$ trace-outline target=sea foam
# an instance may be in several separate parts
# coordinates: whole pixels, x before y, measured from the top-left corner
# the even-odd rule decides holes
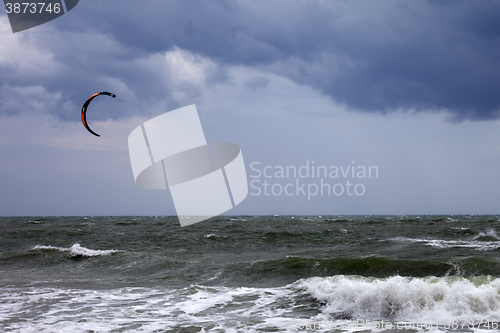
[[[79,257],[77,256],[89,257],[109,255],[114,253],[119,250],[93,250],[88,248],[82,247],[79,243],[75,243],[69,248],[58,247],[50,246],[44,246],[38,245],[32,248],[35,250],[54,250],[64,252],[69,252],[71,257]]]
[[[500,321],[500,279],[484,276],[466,278],[458,277],[436,277],[418,278],[395,276],[381,279],[356,276],[349,276],[340,275],[329,277],[317,277],[305,279],[296,283],[297,287],[324,304],[322,312],[334,318],[347,317],[355,319],[378,320],[443,322],[460,319],[479,319]]]
[[[402,237],[398,237],[389,239],[393,241],[403,242],[420,243],[436,248],[470,248],[483,251],[488,251],[495,250],[500,248],[500,240],[493,240],[492,235],[482,233],[471,240],[453,240],[431,239],[425,239]]]

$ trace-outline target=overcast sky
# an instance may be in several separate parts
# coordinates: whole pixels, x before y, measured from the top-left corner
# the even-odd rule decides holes
[[[64,15],[48,23],[13,34],[4,8],[0,14],[0,215],[172,215],[176,213],[169,191],[141,189],[134,183],[126,140],[133,129],[148,119],[183,106],[196,104],[207,141],[229,141],[241,146],[250,186],[248,198],[226,214],[500,214],[500,3],[496,1],[362,1],[272,0],[232,1],[156,0],[140,1],[86,0]],[[322,179],[344,194],[306,193],[321,185],[321,178],[275,178],[278,167],[314,165],[345,171],[375,167],[371,178],[345,177]],[[87,117],[93,130],[106,136],[98,138],[86,131],[80,120],[80,108],[90,95],[103,90],[115,93],[123,102],[105,96],[94,101]],[[276,194],[288,184],[292,195]],[[258,173],[267,167],[269,179]],[[265,195],[264,180],[270,184]],[[303,183],[305,194],[298,190]]]

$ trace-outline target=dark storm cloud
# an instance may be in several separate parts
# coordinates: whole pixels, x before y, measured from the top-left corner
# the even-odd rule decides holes
[[[500,104],[500,3],[496,1],[379,1],[349,1],[341,2],[310,0],[197,1],[193,0],[161,1],[97,1],[80,3],[68,16],[55,21],[60,30],[76,33],[96,32],[109,38],[90,50],[76,45],[77,53],[67,47],[61,42],[52,42],[55,58],[74,72],[53,76],[44,87],[54,92],[58,86],[69,99],[84,85],[89,89],[93,81],[111,77],[150,99],[169,99],[169,86],[163,83],[163,76],[153,69],[146,70],[137,64],[137,59],[179,48],[212,60],[218,66],[207,77],[207,84],[225,81],[225,66],[242,65],[288,77],[297,83],[310,86],[352,109],[370,112],[385,112],[398,109],[429,110],[448,110],[458,119],[490,119],[499,117]],[[83,78],[76,85],[73,73],[78,73]],[[74,83],[74,90],[60,86],[69,87]],[[187,84],[184,90],[194,89]]]

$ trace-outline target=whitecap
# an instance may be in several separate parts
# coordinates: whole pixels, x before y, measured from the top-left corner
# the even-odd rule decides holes
[[[69,248],[58,247],[37,245],[38,246],[33,247],[33,250],[54,250],[64,252],[69,252],[71,257],[79,257],[77,256],[89,257],[109,255],[119,251],[117,250],[95,250],[83,247],[79,243],[75,243]]]
[[[480,232],[476,237],[475,235],[474,240],[485,241],[497,241],[500,239],[495,230],[493,229],[489,229],[485,231],[487,232]]]
[[[438,320],[444,325],[446,321],[461,319],[479,319],[500,320],[500,279],[482,276],[468,278],[458,277],[432,277],[420,278],[396,276],[385,278],[376,278],[338,275],[330,277],[317,277],[304,279],[296,283],[297,288],[306,292],[319,301],[325,304],[322,311],[326,314],[333,316],[340,314],[347,315],[353,318],[362,318],[372,320],[417,321],[434,322]]]
[[[401,237],[390,238],[391,241],[405,242],[418,243],[422,243],[429,246],[436,248],[470,248],[483,251],[488,251],[495,250],[500,248],[500,241],[485,241],[475,238],[472,240],[452,240],[430,239],[424,239]]]

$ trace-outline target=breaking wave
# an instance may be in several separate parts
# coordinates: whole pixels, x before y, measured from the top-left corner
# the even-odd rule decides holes
[[[50,246],[44,246],[38,245],[33,248],[33,250],[45,250],[52,251],[69,252],[71,257],[88,257],[103,256],[112,254],[119,251],[117,250],[95,250],[83,247],[79,243],[75,243],[69,248],[58,247]]]
[[[480,319],[500,321],[500,279],[487,276],[482,276],[466,278],[460,277],[431,277],[421,278],[394,276],[387,278],[373,278],[339,275],[330,277],[316,277],[302,280],[297,282],[297,287],[324,304],[322,312],[334,319],[339,318],[379,320],[412,321],[437,321],[464,319]]]
[[[488,251],[495,250],[500,248],[500,241],[495,232],[491,230],[485,233],[481,232],[480,234],[469,240],[453,240],[431,239],[408,238],[406,237],[398,237],[389,239],[393,241],[404,242],[420,243],[436,248],[471,248],[477,250],[484,251]]]

